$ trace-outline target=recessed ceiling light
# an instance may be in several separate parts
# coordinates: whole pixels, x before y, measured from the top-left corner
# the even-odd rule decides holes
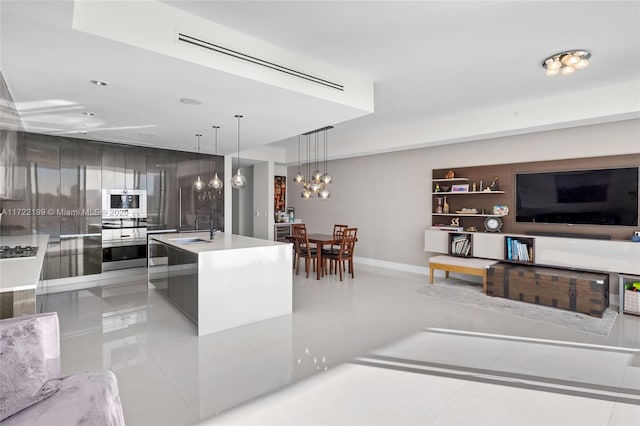
[[[180,101],[181,103],[189,105],[198,105],[202,104],[202,102],[196,99],[190,98],[184,98],[180,99]]]
[[[96,114],[92,112],[83,112],[84,115],[89,116],[93,116]]]
[[[108,84],[107,82],[100,80],[90,80],[91,83],[96,85],[99,86],[107,86]]]
[[[88,133],[85,131],[78,131],[77,134],[85,135]]]
[[[155,134],[149,133],[145,133],[141,132],[137,134],[140,136],[151,137],[155,136]]]

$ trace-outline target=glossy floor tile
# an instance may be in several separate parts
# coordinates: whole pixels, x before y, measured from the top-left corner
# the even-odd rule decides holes
[[[173,425],[222,420],[254,411],[253,404],[287,405],[286,399],[276,399],[302,386],[336,388],[335,383],[316,384],[312,381],[336,376],[333,372],[345,369],[363,380],[336,390],[348,403],[332,402],[330,413],[322,413],[316,423],[325,418],[328,424],[484,424],[483,416],[472,418],[460,413],[457,400],[475,406],[473,395],[488,386],[497,394],[517,391],[498,384],[479,383],[452,377],[405,373],[373,367],[349,363],[358,357],[385,356],[463,368],[474,368],[500,372],[596,384],[634,389],[640,376],[638,361],[627,353],[598,351],[602,368],[581,368],[573,362],[588,350],[580,347],[545,345],[493,337],[497,335],[640,349],[640,316],[619,316],[609,336],[602,336],[438,300],[415,293],[428,282],[426,276],[356,265],[356,279],[347,278],[342,283],[334,275],[319,281],[294,275],[293,314],[197,338],[195,326],[142,279],[111,286],[46,295],[46,310],[59,312],[63,374],[99,368],[113,369],[118,379],[127,425]],[[602,424],[622,425],[637,414],[636,407],[598,399],[591,418],[600,421],[608,409],[608,418]],[[522,395],[522,399],[509,396],[516,408],[507,409],[505,416],[513,415],[513,423],[526,423],[527,403],[554,397]],[[394,407],[383,417],[376,417],[376,408],[359,395],[359,386],[377,392]],[[295,424],[284,413],[267,420],[255,419],[247,423]],[[299,412],[317,416],[313,407],[301,405]],[[572,399],[574,410],[585,410]],[[460,335],[436,329],[464,331]],[[317,408],[328,406],[318,401]],[[305,417],[295,417],[305,424]]]

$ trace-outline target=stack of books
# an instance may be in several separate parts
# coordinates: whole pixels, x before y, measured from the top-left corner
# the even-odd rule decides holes
[[[471,246],[471,242],[467,235],[457,235],[452,237],[451,248],[451,253],[457,255],[462,255],[467,256],[470,254]]]
[[[526,262],[533,262],[533,247],[516,239],[507,236],[506,242],[507,246],[507,260]]]
[[[464,230],[464,227],[459,226],[443,225],[436,224],[436,225],[431,226],[431,229],[437,229],[445,231],[455,231],[459,232]]]

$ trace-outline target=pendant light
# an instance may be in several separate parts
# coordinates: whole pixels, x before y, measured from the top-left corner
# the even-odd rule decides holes
[[[302,181],[303,189],[301,193],[301,197],[306,200],[307,200],[311,198],[311,192],[309,188],[310,182],[306,182],[305,180]],[[309,134],[306,135],[307,139],[307,148],[306,152],[307,156],[307,176],[311,175],[310,174],[310,168],[309,163],[310,165],[309,157],[310,145],[309,138]]]
[[[231,180],[231,184],[234,189],[243,189],[246,185],[246,178],[241,174],[240,167],[240,159],[239,155],[240,151],[240,119],[244,117],[241,115],[235,115],[238,121],[238,136],[237,140],[238,148],[238,152],[237,157],[238,167],[236,175],[233,176]]]
[[[196,192],[202,192],[205,187],[205,183],[201,180],[200,175],[200,140],[201,134],[196,134],[197,140],[197,150],[198,154],[197,161],[197,166],[198,172],[197,179],[193,184],[193,190]]]
[[[332,181],[332,177],[328,174],[327,169],[327,165],[328,159],[327,161],[328,153],[328,129],[325,129],[324,136],[324,172],[322,176],[321,177],[321,182],[326,185],[330,184]]]
[[[332,178],[327,172],[327,157],[328,153],[327,142],[327,129],[325,129],[324,134],[324,172],[321,177],[321,181],[322,189],[318,192],[318,196],[321,200],[325,200],[329,198],[330,194],[330,190],[328,189],[328,185],[332,182]]]
[[[315,157],[314,161],[315,165],[315,171],[311,177],[313,187],[312,188],[313,192],[316,193],[320,190],[320,184],[321,174],[318,167],[318,144],[319,146],[318,139],[318,134],[316,131],[315,136]]]
[[[301,135],[299,135],[298,138],[298,170],[296,176],[293,178],[294,182],[299,184],[303,182],[304,182],[305,178],[302,174],[300,170],[301,163],[300,162],[300,151],[301,139]]]
[[[210,180],[208,187],[211,190],[219,190],[223,188],[223,181],[219,178],[217,173],[218,155],[218,132],[219,126],[212,126],[215,132],[215,156],[216,170],[213,179]]]

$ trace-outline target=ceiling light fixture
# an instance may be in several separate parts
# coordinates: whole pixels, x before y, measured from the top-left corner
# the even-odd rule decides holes
[[[98,86],[108,86],[108,83],[104,81],[100,80],[90,80],[91,83]]]
[[[327,145],[328,141],[328,137],[327,133],[328,129],[324,129],[324,172],[320,178],[322,187],[318,194],[318,195],[321,200],[325,200],[329,198],[330,194],[330,189],[329,191],[328,186],[332,181],[332,177],[328,174],[327,169],[327,161],[328,149]]]
[[[328,174],[327,169],[328,141],[327,131],[332,128],[332,125],[302,134],[307,137],[307,175],[310,178],[308,182],[300,172],[294,177],[294,182],[299,183],[303,186],[301,197],[305,199],[310,199],[312,195],[316,195],[323,200],[329,198],[330,192],[328,186],[332,181],[332,177]],[[315,143],[314,148],[315,150],[314,163],[316,171],[311,175],[311,160],[310,156],[311,148],[310,136],[315,135]],[[323,148],[324,154],[324,159],[320,163],[319,146],[320,146],[319,137],[319,132],[324,132],[324,144]],[[320,173],[320,164],[324,164],[324,173]],[[299,139],[298,154],[300,159],[300,137]]]
[[[216,159],[215,157],[216,170],[213,179],[210,180],[208,187],[211,190],[219,190],[223,188],[223,181],[219,178],[217,173],[218,165],[218,129],[221,127],[213,125],[213,128],[215,132],[215,153]]]
[[[201,180],[200,175],[200,166],[199,162],[200,158],[200,140],[201,134],[196,134],[197,140],[198,140],[197,144],[197,150],[198,154],[197,161],[197,166],[198,172],[197,179],[193,184],[193,190],[196,192],[200,192],[204,189],[205,185],[203,181]]]
[[[92,112],[83,112],[84,115],[89,116],[93,116],[96,114]]]
[[[202,102],[196,99],[190,98],[182,98],[181,97],[180,102],[187,105],[198,105],[202,104]]]
[[[295,183],[301,184],[305,179],[300,170],[301,165],[300,156],[301,135],[299,135],[298,138],[298,170],[296,175],[293,179]]]
[[[552,55],[543,61],[542,66],[546,71],[546,76],[554,76],[560,73],[563,75],[571,75],[577,70],[583,69],[588,66],[591,53],[585,50],[569,50]]]
[[[237,119],[238,123],[237,152],[237,158],[238,166],[237,173],[233,176],[231,180],[231,184],[234,189],[243,189],[246,185],[246,178],[241,174],[240,167],[240,119],[244,117],[241,115],[234,115]]]

